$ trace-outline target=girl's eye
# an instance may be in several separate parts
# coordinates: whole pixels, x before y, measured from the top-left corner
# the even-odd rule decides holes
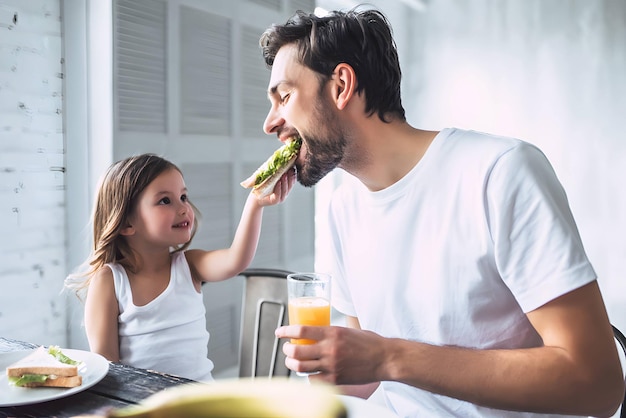
[[[181,201],[183,202],[187,202],[188,200],[188,196],[185,194],[181,196]]]
[[[165,197],[160,200],[159,200],[158,204],[170,204],[171,202],[170,198],[169,197]]]
[[[290,96],[290,94],[285,94],[285,95],[280,97],[280,102],[281,104],[285,104],[288,100]]]

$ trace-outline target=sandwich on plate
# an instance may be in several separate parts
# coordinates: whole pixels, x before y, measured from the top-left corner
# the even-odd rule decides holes
[[[24,358],[8,366],[6,369],[7,376],[10,384],[21,387],[51,387],[70,388],[82,385],[82,376],[78,374],[78,368],[80,362],[73,360],[68,357],[56,346],[51,346],[47,349],[41,346]]]
[[[266,197],[272,193],[278,180],[294,166],[302,141],[299,136],[293,136],[282,146],[278,149],[247,179],[240,183],[244,188],[252,188],[253,193],[260,198]]]

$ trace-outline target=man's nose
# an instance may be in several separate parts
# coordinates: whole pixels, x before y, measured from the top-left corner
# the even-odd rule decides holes
[[[280,115],[275,106],[272,106],[268,113],[268,114],[264,122],[263,129],[266,134],[271,134],[276,133],[279,128],[284,124],[284,119]]]

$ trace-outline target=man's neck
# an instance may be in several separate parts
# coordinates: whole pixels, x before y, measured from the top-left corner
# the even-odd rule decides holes
[[[371,191],[378,191],[387,188],[401,179],[418,164],[438,132],[421,130],[411,127],[407,122],[393,122],[388,124],[383,122],[370,124],[360,132],[361,136],[354,141],[359,149],[359,156],[354,160],[359,162],[352,167],[341,167],[356,177]]]

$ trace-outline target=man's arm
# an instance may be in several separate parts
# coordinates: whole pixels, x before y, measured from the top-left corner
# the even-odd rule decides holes
[[[369,383],[360,385],[343,385],[339,387],[339,388],[343,394],[354,396],[365,399],[369,398],[379,386],[380,382],[373,382]],[[351,328],[360,330],[361,328],[357,317],[349,316],[345,317],[346,322],[346,326]],[[310,379],[314,380],[316,375],[312,375]]]
[[[624,394],[624,381],[611,328],[597,282],[595,281],[554,300],[529,313],[528,318],[543,339],[544,346],[536,348],[500,350],[479,350],[447,346],[436,346],[399,339],[388,339],[371,332],[339,327],[284,327],[277,330],[278,337],[309,338],[318,340],[318,344],[307,346],[285,345],[286,363],[291,369],[301,371],[322,370],[316,378],[337,384],[358,384],[381,381],[398,381],[433,392],[485,406],[499,409],[596,416],[611,416],[619,406]]]
[[[624,392],[623,378],[612,332],[597,283],[593,282],[558,298],[529,313],[528,318],[543,339],[545,346],[537,348],[508,350],[473,350],[451,347],[437,347],[400,341],[391,342],[388,354],[393,360],[383,367],[386,377],[434,392],[469,401],[476,404],[502,409],[600,416],[611,415],[618,407]]]

